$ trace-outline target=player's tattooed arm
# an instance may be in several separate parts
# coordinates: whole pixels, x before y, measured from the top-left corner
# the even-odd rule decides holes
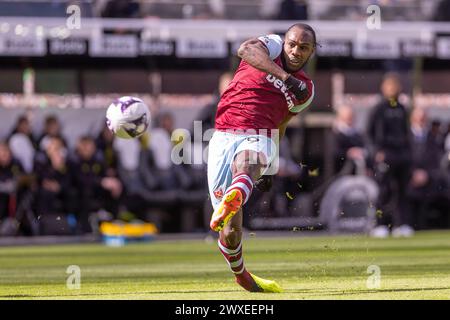
[[[269,55],[269,52],[266,46],[259,40],[257,38],[248,40],[241,44],[238,50],[238,56],[252,66],[259,70],[270,74],[283,81],[285,81],[289,76],[289,74],[275,63],[272,60]]]

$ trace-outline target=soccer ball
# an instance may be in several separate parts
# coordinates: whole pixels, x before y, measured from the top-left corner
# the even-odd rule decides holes
[[[142,135],[147,129],[149,125],[151,115],[148,106],[139,98],[128,96],[124,96],[113,102],[108,108],[106,114],[106,122],[109,129],[119,138],[128,139],[136,138]]]

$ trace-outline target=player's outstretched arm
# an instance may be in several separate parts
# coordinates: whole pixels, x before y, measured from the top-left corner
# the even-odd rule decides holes
[[[270,74],[283,81],[288,89],[293,93],[299,101],[303,101],[309,97],[308,89],[304,82],[292,76],[271,60],[269,51],[265,45],[257,38],[245,41],[238,50],[238,56],[252,66],[259,70]]]
[[[238,50],[238,56],[252,66],[259,70],[270,74],[283,81],[287,81],[289,74],[275,63],[272,60],[269,55],[269,52],[266,46],[258,39],[254,38],[246,41],[242,43]]]

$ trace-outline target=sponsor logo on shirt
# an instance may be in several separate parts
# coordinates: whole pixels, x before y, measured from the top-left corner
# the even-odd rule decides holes
[[[266,78],[269,82],[270,83],[272,83],[275,88],[281,91],[284,95],[289,109],[294,107],[294,103],[291,96],[290,96],[287,88],[285,84],[279,79],[272,75],[268,74]]]

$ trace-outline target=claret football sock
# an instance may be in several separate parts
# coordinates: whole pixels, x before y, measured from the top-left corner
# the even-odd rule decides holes
[[[230,267],[236,278],[236,282],[248,291],[255,292],[262,291],[244,267],[244,263],[242,253],[242,242],[234,249],[228,247],[218,239],[218,245],[221,252]]]
[[[251,195],[253,188],[253,182],[249,175],[245,174],[246,173],[242,173],[237,175],[233,178],[233,179],[231,184],[226,191],[225,194],[229,193],[231,190],[235,190],[236,189],[240,191],[243,199],[242,204],[243,205],[247,202]]]
[[[220,204],[213,213],[210,224],[211,229],[215,231],[221,231],[227,224],[231,219],[242,207],[248,200],[251,194],[253,187],[253,183],[251,179],[248,175],[243,173],[244,174],[239,174],[233,179],[231,184],[226,191]]]
[[[238,246],[236,248],[232,249],[228,247],[224,244],[222,242],[219,238],[218,243],[219,249],[229,265],[233,273],[238,274],[242,273],[244,269],[244,263],[242,255],[242,242],[240,242]]]
[[[242,254],[242,242],[235,248],[229,248],[223,243],[219,239],[218,241],[219,249],[229,265],[236,278],[236,282],[242,287],[246,290],[252,292],[256,292],[279,293],[284,291],[275,281],[263,279],[252,274],[248,272],[245,268],[243,259]]]

